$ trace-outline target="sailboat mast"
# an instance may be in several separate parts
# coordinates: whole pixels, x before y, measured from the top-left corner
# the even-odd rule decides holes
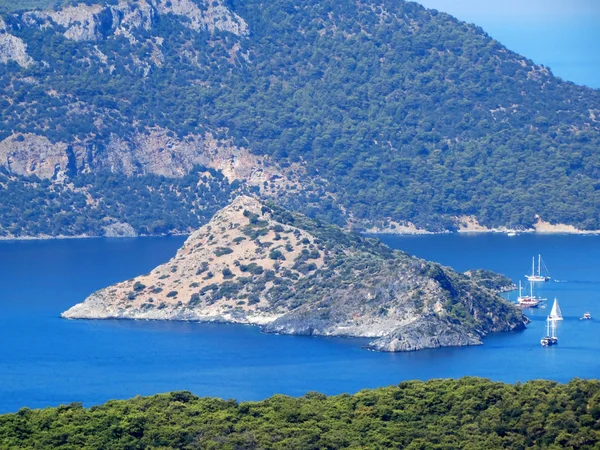
[[[535,274],[535,257],[532,257],[532,272],[531,276],[533,277]]]
[[[519,298],[523,297],[522,296],[522,284],[520,280],[519,282]]]
[[[537,272],[538,278],[541,274],[541,254],[539,254],[538,257],[538,274]]]

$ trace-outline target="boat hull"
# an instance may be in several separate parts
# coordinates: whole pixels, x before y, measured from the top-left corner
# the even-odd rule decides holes
[[[558,338],[554,337],[543,337],[540,342],[542,346],[548,346],[557,345],[558,343]]]
[[[526,275],[527,280],[531,282],[546,282],[550,281],[550,277],[536,276]]]
[[[533,308],[537,308],[539,307],[539,303],[534,304],[526,303],[528,304],[523,303],[519,303],[517,306],[523,309]]]

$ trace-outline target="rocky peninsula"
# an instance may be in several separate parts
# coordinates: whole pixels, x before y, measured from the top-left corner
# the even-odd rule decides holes
[[[499,296],[488,283],[478,283],[480,278],[458,273],[448,268],[391,249],[378,240],[348,233],[335,226],[323,224],[271,204],[265,204],[251,197],[240,196],[214,216],[211,221],[191,235],[171,260],[146,274],[99,290],[61,315],[69,319],[131,319],[227,322],[260,325],[265,332],[287,334],[358,337],[371,338],[369,348],[382,351],[408,351],[449,346],[478,345],[488,333],[521,329],[525,326],[522,313]]]

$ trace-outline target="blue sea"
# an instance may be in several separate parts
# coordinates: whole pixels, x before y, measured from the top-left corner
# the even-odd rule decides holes
[[[185,238],[106,239],[0,242],[0,412],[16,411],[22,407],[36,408],[74,402],[92,405],[106,401],[175,390],[189,390],[199,395],[255,401],[277,393],[299,396],[311,390],[334,394],[399,383],[403,380],[475,375],[507,382],[544,378],[565,382],[574,377],[600,377],[600,236],[573,236],[435,235],[431,236],[381,237],[389,245],[461,270],[484,268],[500,271],[517,280],[530,270],[531,257],[541,252],[555,282],[545,283],[539,293],[551,299],[558,296],[565,319],[559,326],[560,346],[542,349],[539,342],[549,308],[530,312],[532,322],[526,331],[488,336],[483,346],[441,349],[402,354],[375,353],[362,348],[365,340],[265,335],[256,326],[136,321],[71,321],[58,318],[59,314],[94,291],[115,282],[141,274],[172,257]],[[595,321],[579,321],[585,310],[591,312]]]

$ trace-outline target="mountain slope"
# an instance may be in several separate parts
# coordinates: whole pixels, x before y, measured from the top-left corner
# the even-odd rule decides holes
[[[215,321],[258,324],[267,332],[288,334],[365,337],[374,338],[370,348],[387,351],[403,351],[448,346],[480,344],[483,336],[490,332],[523,328],[523,317],[516,308],[488,289],[449,269],[392,250],[380,242],[346,233],[336,227],[315,222],[272,205],[267,206],[252,197],[240,196],[233,203],[217,213],[207,224],[192,234],[172,259],[147,274],[98,291],[63,314],[65,318],[103,319],[108,318]]]
[[[192,0],[139,0],[64,7],[57,11],[30,11],[5,15],[0,28],[0,62],[4,61],[0,97],[2,104],[0,162],[11,182],[30,190],[30,176],[53,179],[61,193],[73,191],[68,181],[87,173],[97,177],[109,172],[130,177],[157,175],[172,179],[194,171],[197,164],[221,171],[243,159],[246,170],[228,177],[228,181],[249,182],[255,191],[315,217],[363,226],[410,222],[429,230],[452,229],[469,216],[488,226],[531,227],[538,215],[548,222],[570,224],[582,229],[600,229],[600,181],[600,92],[559,80],[547,69],[502,47],[479,28],[410,2],[388,0],[347,3],[327,1]],[[257,182],[250,178],[264,163],[274,168]],[[14,223],[2,223],[2,228],[17,234],[31,233]],[[197,226],[203,214],[199,213],[174,232]],[[174,214],[188,210],[189,201],[172,206]],[[72,207],[67,201],[57,201],[60,212]],[[145,197],[134,195],[130,204],[145,203]],[[85,190],[94,190],[97,182],[89,178]],[[142,223],[134,226],[140,233],[151,227]],[[67,225],[63,233],[74,233]]]

